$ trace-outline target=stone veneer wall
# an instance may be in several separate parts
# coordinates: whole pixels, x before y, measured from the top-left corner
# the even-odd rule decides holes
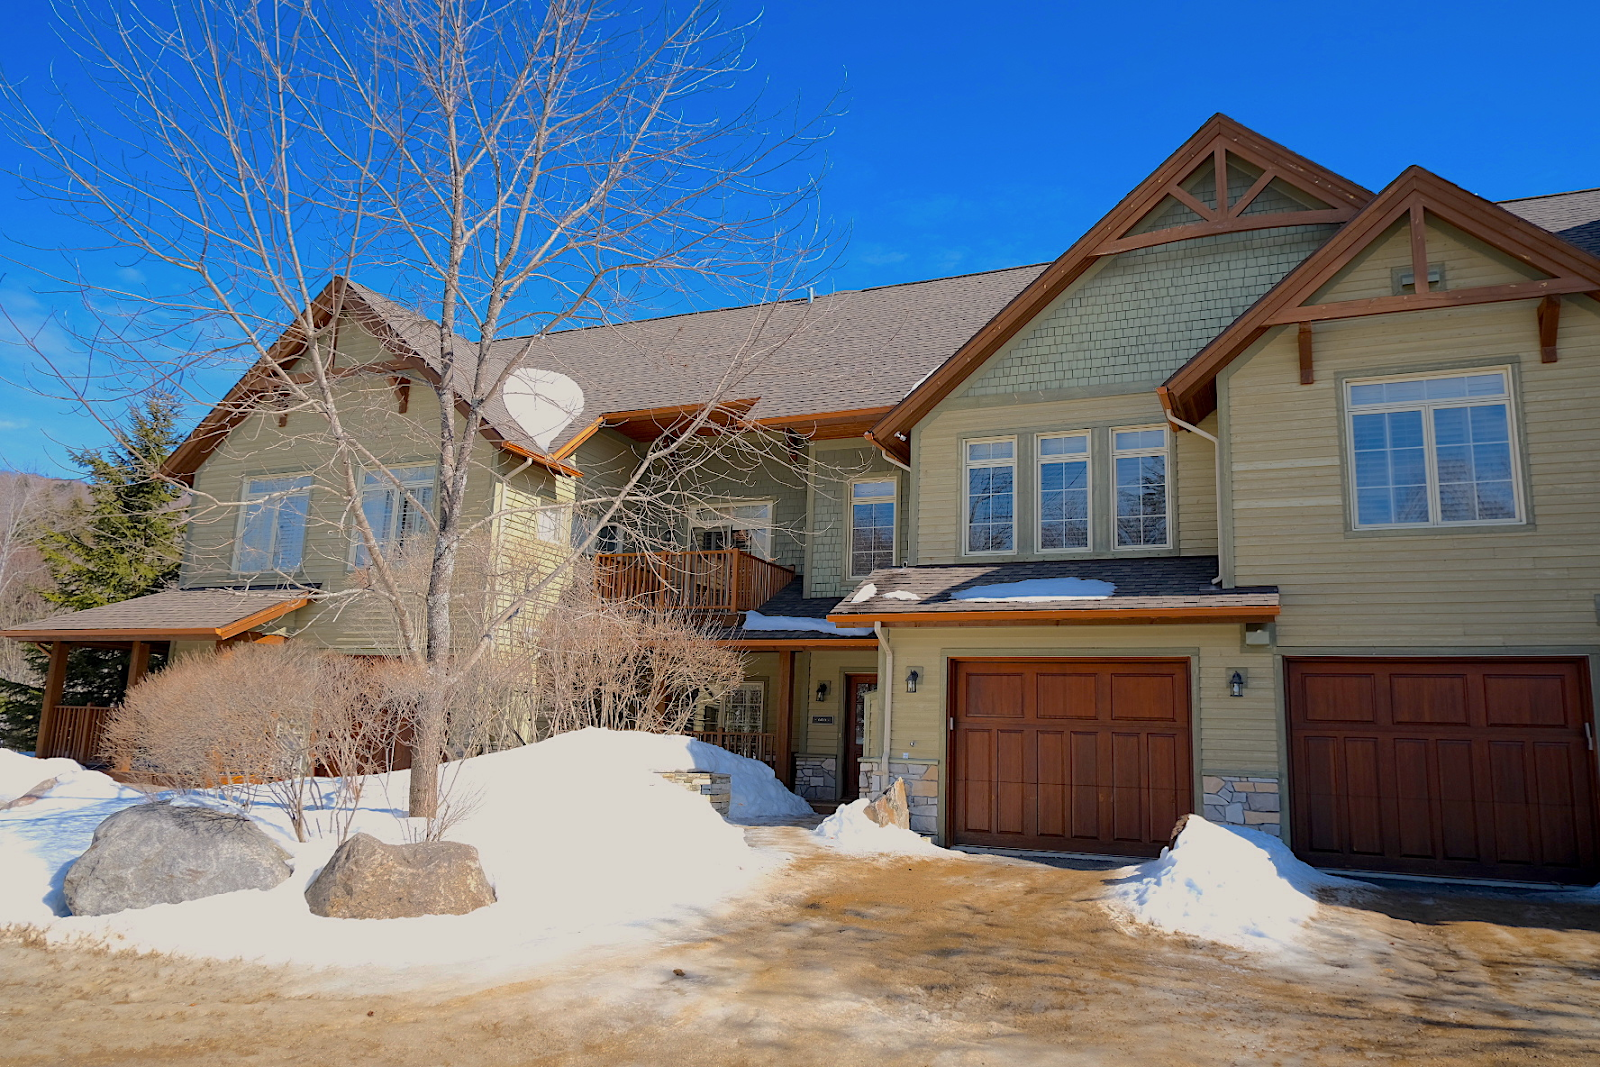
[[[1244,826],[1282,837],[1280,784],[1273,778],[1205,775],[1203,782],[1204,793],[1203,814],[1210,821]]]
[[[794,758],[795,783],[793,791],[804,799],[830,801],[838,798],[838,759],[834,756],[797,754]]]
[[[662,777],[706,798],[713,808],[722,816],[728,816],[732,801],[731,774],[696,770],[656,772]]]
[[[871,798],[879,795],[891,786],[894,778],[904,778],[910,812],[910,829],[920,834],[932,835],[937,833],[938,799],[940,769],[937,764],[906,762],[891,760],[888,779],[879,772],[879,764],[863,762],[860,766],[860,787],[862,796]]]

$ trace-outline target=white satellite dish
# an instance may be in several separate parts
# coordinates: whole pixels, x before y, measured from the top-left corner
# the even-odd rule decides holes
[[[582,389],[573,379],[557,372],[533,368],[521,368],[511,374],[503,387],[502,398],[509,415],[537,444],[541,450],[547,450],[551,442],[582,413],[585,401]]]

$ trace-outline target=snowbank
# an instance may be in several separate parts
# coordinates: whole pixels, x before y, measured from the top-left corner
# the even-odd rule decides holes
[[[1016,602],[1020,603],[1071,600],[1097,600],[1109,598],[1116,590],[1115,584],[1101,580],[1064,577],[1060,578],[1034,579],[978,586],[955,592],[951,597],[958,600],[982,602]]]
[[[1123,876],[1111,882],[1110,902],[1138,922],[1242,948],[1269,951],[1297,943],[1303,924],[1315,914],[1318,906],[1312,892],[1319,888],[1362,887],[1361,883],[1323,874],[1301,861],[1276,837],[1244,828],[1217,825],[1191,813],[1175,845],[1155,860],[1116,872]]]
[[[291,854],[295,873],[273,891],[248,891],[97,917],[61,917],[60,882],[103,818],[143,797],[114,783],[116,797],[56,793],[28,807],[0,813],[0,922],[39,922],[53,940],[86,936],[126,947],[274,963],[424,970],[432,976],[478,976],[533,966],[581,949],[647,936],[654,927],[703,913],[783,860],[747,846],[741,828],[721,818],[702,797],[655,774],[658,770],[705,769],[732,774],[739,813],[750,817],[807,813],[810,807],[776,782],[769,767],[688,738],[590,729],[449,765],[450,796],[470,810],[446,837],[476,846],[499,901],[470,915],[388,920],[339,920],[311,915],[302,894],[337,846],[330,811],[313,811],[313,840],[298,844],[283,810],[258,801],[249,814]],[[418,829],[405,816],[409,772],[370,777],[353,828],[392,842],[404,841]],[[178,802],[217,804],[202,797]]]
[[[841,851],[857,854],[926,855],[950,853],[910,830],[879,825],[866,816],[865,810],[871,801],[863,798],[842,806],[829,816],[813,831],[814,835]]]
[[[872,627],[840,627],[824,619],[768,615],[752,610],[745,612],[744,629],[754,631],[808,631],[840,636],[864,636],[873,634]]]
[[[65,758],[39,759],[14,751],[0,749],[0,804],[6,804],[26,794],[35,787],[50,780],[69,776],[82,772],[83,768],[77,762]]]

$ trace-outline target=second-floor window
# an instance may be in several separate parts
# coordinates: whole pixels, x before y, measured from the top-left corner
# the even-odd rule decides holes
[[[896,481],[891,479],[854,482],[851,486],[850,577],[863,576],[879,568],[892,567],[894,563],[894,548],[896,493]]]
[[[301,566],[312,477],[297,475],[251,479],[246,482],[245,495],[248,502],[245,506],[235,569],[237,573],[294,572]]]
[[[1039,548],[1043,551],[1088,549],[1090,542],[1089,519],[1089,438],[1086,433],[1041,435],[1038,439]]]
[[[1119,548],[1165,547],[1169,545],[1169,511],[1167,453],[1168,447],[1167,430],[1163,427],[1144,427],[1112,430],[1115,507],[1115,545]]]
[[[385,556],[400,551],[425,534],[429,528],[428,517],[432,510],[435,484],[435,467],[427,465],[394,468],[386,472],[375,471],[365,474],[362,503],[365,518]],[[356,538],[355,565],[364,567],[371,562],[364,539]]]
[[[1356,527],[1361,528],[1519,523],[1521,519],[1507,372],[1495,372],[1348,383],[1347,390]]]
[[[772,560],[773,506],[771,502],[736,503],[700,509],[696,516],[691,533],[694,548],[704,551],[737,549],[764,559]]]
[[[989,553],[1012,552],[1015,548],[1015,438],[965,441],[964,471],[966,504],[966,552],[971,553]]]

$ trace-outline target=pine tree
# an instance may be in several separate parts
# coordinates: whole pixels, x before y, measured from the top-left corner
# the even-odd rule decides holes
[[[155,474],[182,438],[174,430],[180,410],[176,399],[158,393],[131,407],[115,429],[114,445],[106,449],[85,449],[69,453],[88,478],[89,501],[75,506],[67,521],[43,535],[37,543],[55,585],[42,595],[68,612],[98,607],[158,591],[176,583],[180,558],[180,514],[175,506],[180,490]],[[113,649],[75,648],[69,653],[63,704],[112,706],[123,698],[128,653]],[[43,688],[0,679],[0,747],[31,750],[36,741],[43,699]],[[29,662],[41,676],[48,665],[48,654],[36,650]]]

